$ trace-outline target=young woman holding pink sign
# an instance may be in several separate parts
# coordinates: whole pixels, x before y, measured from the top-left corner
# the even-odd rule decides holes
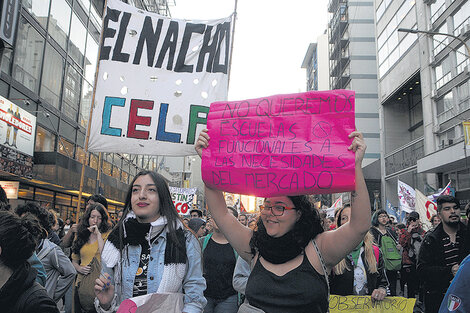
[[[355,152],[355,169],[356,187],[352,195],[350,222],[337,230],[323,232],[319,215],[308,196],[281,196],[265,198],[256,230],[252,230],[242,225],[228,212],[222,191],[213,189],[206,186],[205,193],[209,209],[212,216],[232,246],[242,258],[251,263],[252,269],[246,288],[246,302],[241,306],[239,312],[268,312],[272,313],[307,312],[327,312],[329,291],[327,276],[331,269],[361,242],[370,227],[370,204],[361,166],[366,148],[362,133],[354,132],[349,135],[352,144],[347,149]],[[198,154],[202,157],[202,150],[208,147],[210,139],[208,131],[204,130],[200,134],[195,147]]]

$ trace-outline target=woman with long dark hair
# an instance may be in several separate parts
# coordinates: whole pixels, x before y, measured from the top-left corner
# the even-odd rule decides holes
[[[99,312],[103,311],[110,312],[116,311],[121,302],[129,298],[152,293],[161,293],[172,294],[175,298],[183,303],[183,312],[201,312],[207,302],[202,293],[206,286],[202,275],[201,256],[201,249],[198,241],[192,232],[185,227],[174,206],[167,184],[162,176],[152,171],[140,171],[131,183],[126,199],[123,216],[109,236],[102,254],[102,261],[103,273],[96,281],[95,288],[96,299],[95,306]]]
[[[370,226],[370,204],[361,166],[366,147],[361,133],[354,132],[349,135],[352,142],[348,149],[355,152],[355,168],[356,188],[352,195],[352,211],[350,223],[334,231],[324,232],[318,212],[308,196],[279,196],[266,198],[261,209],[261,214],[255,232],[243,226],[228,212],[222,191],[212,189],[206,186],[205,193],[209,209],[217,224],[230,243],[245,260],[252,264],[252,270],[246,286],[246,298],[249,302],[243,304],[239,312],[257,312],[264,311],[272,313],[307,312],[327,312],[329,288],[326,273],[360,243]],[[201,157],[203,149],[208,147],[210,138],[206,129],[200,133],[195,149]]]
[[[90,303],[90,299],[80,299],[78,292],[79,287],[83,277],[89,275],[92,269],[90,265],[94,257],[99,260],[101,253],[104,247],[104,243],[110,232],[109,216],[104,206],[98,203],[95,203],[88,206],[77,228],[77,236],[72,245],[72,262],[77,272],[77,278],[75,283],[74,302],[74,307],[75,313],[82,312],[81,306],[86,302]]]
[[[2,312],[7,313],[31,313],[35,312],[54,313],[59,312],[55,303],[47,294],[45,289],[41,285],[35,281],[36,275],[36,271],[31,267],[27,261],[34,251],[38,242],[38,239],[44,231],[41,227],[39,223],[30,213],[21,218],[7,211],[0,211],[0,307]]]

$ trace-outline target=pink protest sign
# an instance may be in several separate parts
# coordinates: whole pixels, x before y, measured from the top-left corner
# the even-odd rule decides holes
[[[281,95],[241,101],[217,102],[211,104],[207,122],[210,138],[209,147],[203,151],[202,164],[202,178],[209,187],[233,193],[261,196],[294,195],[334,193],[355,190],[355,180],[354,153],[347,149],[352,141],[347,136],[355,130],[355,122],[354,107],[355,103],[354,92],[347,90],[334,90],[330,91],[310,91],[304,93]]]

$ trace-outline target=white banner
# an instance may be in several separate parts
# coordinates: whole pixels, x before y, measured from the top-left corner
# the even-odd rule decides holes
[[[197,190],[197,188],[183,188],[173,187],[169,187],[173,202],[178,213],[185,215],[189,214],[189,212],[192,208],[194,197]]]
[[[5,98],[0,96],[0,144],[28,155],[33,156],[36,128],[36,117]]]
[[[401,209],[406,212],[409,213],[415,210],[415,204],[416,194],[414,189],[408,185],[398,180],[398,195],[400,206]]]
[[[227,99],[227,95],[231,26],[231,17],[212,21],[190,21],[174,19],[143,11],[117,0],[108,0],[103,26],[103,41],[101,45],[99,67],[89,142],[89,152],[116,152],[137,154],[182,156],[195,154],[193,146],[200,130],[205,129],[210,103]]]
[[[416,212],[419,213],[421,224],[423,225],[423,229],[426,231],[432,228],[432,224],[431,224],[430,220],[433,215],[437,213],[437,204],[432,201],[431,201],[422,193],[418,190],[416,188]]]
[[[19,181],[0,181],[0,185],[4,190],[7,196],[7,199],[18,199]]]

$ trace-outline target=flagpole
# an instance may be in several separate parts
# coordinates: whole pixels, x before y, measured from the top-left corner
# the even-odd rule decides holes
[[[92,100],[88,122],[86,135],[85,140],[85,145],[84,149],[85,153],[85,157],[82,162],[82,166],[81,173],[78,199],[77,208],[76,223],[79,224],[79,218],[83,189],[85,169],[86,163],[89,156],[89,152],[88,149],[91,126],[93,112],[95,101],[95,96],[98,77],[100,58],[101,49],[98,50],[97,62],[94,80],[94,85],[93,89]],[[107,13],[107,0],[105,0],[104,6],[105,10],[102,17],[102,25],[104,25],[104,20]],[[101,47],[103,42],[103,29],[100,35],[100,43],[99,47]],[[100,165],[98,165],[98,172],[101,170]]]
[[[230,52],[230,58],[228,72],[228,78],[227,91],[229,90],[230,86],[231,69],[233,56],[233,51],[235,32],[235,28],[237,16],[237,12],[238,0],[235,0],[233,16],[233,23],[232,34]]]

